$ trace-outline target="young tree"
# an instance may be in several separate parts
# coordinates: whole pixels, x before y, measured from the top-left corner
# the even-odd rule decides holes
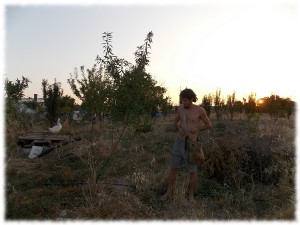
[[[75,95],[82,99],[84,105],[99,112],[103,110],[107,111],[111,115],[113,125],[116,123],[122,124],[122,129],[117,141],[113,144],[111,154],[104,163],[101,169],[105,168],[111,157],[114,153],[122,138],[126,129],[131,126],[135,128],[145,121],[147,117],[150,117],[153,108],[163,108],[168,102],[168,97],[164,97],[166,89],[158,85],[157,83],[145,69],[149,62],[149,57],[153,35],[152,31],[148,33],[143,45],[137,47],[135,54],[135,66],[124,59],[119,58],[113,54],[111,41],[113,33],[105,32],[102,37],[104,41],[103,45],[104,51],[104,57],[96,56],[97,65],[91,70],[89,70],[87,77],[81,68],[83,80],[78,79],[78,72],[75,71],[74,75],[68,81]],[[77,88],[76,82],[79,84]]]
[[[228,95],[227,98],[227,108],[230,114],[231,121],[232,119],[233,121],[233,117],[235,110],[234,106],[236,102],[235,93],[234,91],[232,94],[233,95]]]
[[[244,104],[244,109],[248,119],[250,119],[255,115],[253,114],[257,113],[256,100],[256,94],[254,93],[250,93],[249,97],[248,95],[248,100],[247,102],[245,98],[243,98]]]
[[[22,80],[16,79],[16,81],[15,82],[11,81],[6,78],[5,81],[5,93],[6,99],[5,106],[6,120],[7,130],[16,130],[20,131],[20,129],[24,129],[26,132],[27,128],[28,128],[32,126],[34,118],[32,115],[21,110],[19,110],[16,103],[20,100],[21,100],[24,95],[24,91],[27,87],[28,89],[28,84],[30,81],[29,79],[22,76]]]
[[[139,68],[136,68],[132,71],[126,72],[122,77],[118,89],[114,91],[115,100],[113,105],[111,105],[110,110],[112,117],[113,121],[118,122],[122,122],[124,126],[124,129],[129,126],[138,126],[143,122],[145,118],[150,116],[153,108],[161,108],[168,104],[168,98],[164,98],[165,88],[156,85],[156,81],[151,78],[151,75],[143,71],[139,70]]]
[[[170,97],[167,96],[166,98],[161,98],[165,100],[160,104],[161,106],[161,112],[163,113],[164,119],[165,121],[166,116],[171,112],[173,108],[173,104]]]
[[[213,96],[210,94],[206,95],[203,96],[201,105],[205,110],[207,114],[208,118],[210,116],[211,112],[212,104],[213,100]]]
[[[153,34],[152,32],[149,32],[146,37],[143,44],[137,47],[135,54],[135,65],[129,63],[123,59],[117,59],[119,58],[112,53],[111,39],[112,37],[111,33],[104,33],[104,60],[97,56],[98,63],[104,63],[105,72],[111,82],[108,102],[108,106],[113,122],[121,122],[123,125],[123,132],[127,126],[138,126],[147,116],[151,115],[151,110],[161,108],[168,104],[168,97],[164,97],[166,89],[157,85],[157,83],[145,69],[149,62],[149,58]]]
[[[103,47],[104,58],[102,58],[98,55],[97,54],[96,61],[99,66],[99,72],[104,72],[104,80],[106,80],[110,81],[110,84],[115,84],[116,87],[119,84],[121,76],[124,75],[125,71],[128,71],[134,66],[123,58],[119,58],[115,55],[114,54],[112,50],[112,33],[110,32],[104,32],[102,37],[104,42],[102,43]]]
[[[75,99],[68,95],[64,95],[66,96],[62,96],[60,100],[59,109],[62,111],[60,112],[65,112],[70,113],[74,110],[75,106]]]
[[[277,95],[274,94],[269,97],[267,102],[266,103],[268,110],[268,112],[271,118],[277,118],[279,116],[280,106],[280,97]]]
[[[32,82],[31,81],[23,76],[22,75],[22,80],[16,79],[16,81],[15,82],[11,81],[6,78],[5,81],[5,92],[7,99],[7,100],[11,101],[15,101],[15,102],[21,99],[24,95],[24,91],[27,87],[28,89],[28,83]]]
[[[151,46],[153,35],[152,31],[147,34],[147,35],[143,45],[137,47],[137,49],[135,53],[135,58],[136,66],[135,66],[137,70],[144,71],[146,66],[149,64],[149,53],[150,55],[149,49],[151,49]]]
[[[235,102],[234,105],[234,112],[236,112],[240,114],[241,115],[243,111],[243,102],[239,100]]]
[[[52,85],[48,84],[48,81],[44,79],[42,81],[42,86],[43,96],[45,107],[47,112],[47,116],[50,122],[50,126],[54,125],[57,121],[58,116],[59,108],[60,101],[63,94],[63,90],[61,88],[61,83],[57,83],[56,80]]]
[[[214,107],[217,119],[217,120],[221,119],[222,115],[222,112],[224,108],[225,103],[224,99],[221,98],[221,89],[218,89],[217,88],[216,93],[214,97]]]
[[[24,90],[28,87],[28,83],[31,81],[29,79],[22,76],[22,80],[16,79],[16,81],[15,82],[11,81],[6,78],[5,81],[5,86],[6,106],[6,113],[9,118],[16,118],[17,116],[17,110],[15,106],[13,105],[17,102],[24,96]]]
[[[287,118],[290,119],[291,115],[294,113],[295,109],[295,102],[293,101],[289,98],[286,98],[282,99],[282,106],[284,110],[285,110],[287,114]]]
[[[64,95],[66,96],[62,96],[59,102],[59,112],[60,117],[64,117],[65,119],[70,117],[71,115],[72,117],[72,112],[74,111],[75,107],[75,99],[68,95]]]
[[[68,83],[69,83],[73,92],[82,102],[82,107],[87,110],[90,115],[94,113],[99,115],[106,110],[106,105],[108,93],[108,89],[109,83],[105,78],[103,74],[103,69],[101,66],[98,70],[95,64],[92,69],[85,70],[84,66],[80,67],[81,74],[81,78],[79,78],[78,71],[76,67],[74,71],[74,75],[70,74],[70,79],[68,79]]]

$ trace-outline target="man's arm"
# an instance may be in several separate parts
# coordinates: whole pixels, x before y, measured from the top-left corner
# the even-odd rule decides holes
[[[174,126],[178,129],[179,129],[179,125],[180,117],[179,108],[178,108],[176,116],[174,122]]]
[[[204,122],[204,126],[203,126],[199,128],[199,131],[203,131],[211,128],[211,123],[207,115],[205,110],[201,107],[200,108],[200,118],[198,118]]]
[[[180,105],[179,108],[178,108],[176,116],[174,121],[174,125],[178,130],[179,135],[181,136],[185,136],[185,133],[183,129],[179,123],[180,119]]]

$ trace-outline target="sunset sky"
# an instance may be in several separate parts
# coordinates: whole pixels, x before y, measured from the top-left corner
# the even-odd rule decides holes
[[[24,76],[29,78],[31,82],[25,92],[26,97],[32,97],[35,93],[42,97],[41,85],[42,79],[47,79],[51,84],[55,79],[62,84],[63,92],[74,97],[67,82],[75,67],[83,65],[87,68],[91,68],[97,55],[103,56],[102,51],[102,32],[113,32],[113,51],[118,57],[123,58],[133,63],[136,47],[142,44],[148,32],[152,31],[154,35],[150,58],[150,64],[147,69],[159,83],[166,87],[169,95],[174,103],[178,102],[179,90],[186,87],[194,89],[200,102],[204,94],[214,93],[219,87],[225,97],[235,91],[240,100],[252,92],[257,93],[257,98],[269,96],[274,92],[282,97],[291,97],[295,99],[298,85],[295,79],[299,74],[299,10],[295,1],[242,1],[243,5],[237,1],[177,1],[166,4],[159,4],[157,0],[146,4],[138,4],[134,1],[129,1],[125,4],[104,4],[109,1],[101,1],[97,4],[86,4],[75,1],[71,4],[43,4],[42,0],[40,4],[33,4],[31,0],[26,4],[4,4],[5,31],[4,48],[4,76],[11,80],[15,80]]]

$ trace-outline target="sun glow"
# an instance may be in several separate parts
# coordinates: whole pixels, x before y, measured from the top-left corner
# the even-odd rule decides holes
[[[275,5],[269,6],[259,6],[256,5],[243,8],[235,9],[234,14],[232,11],[228,14],[224,13],[218,16],[218,21],[215,17],[210,20],[203,21],[201,15],[193,20],[195,24],[190,24],[194,29],[182,33],[186,34],[180,38],[180,42],[185,44],[175,43],[176,38],[172,46],[177,46],[177,52],[171,55],[169,61],[174,63],[167,68],[172,68],[172,84],[178,82],[178,88],[190,87],[200,94],[207,94],[206,90],[213,92],[218,87],[222,89],[223,95],[232,94],[234,90],[239,98],[249,95],[251,92],[256,94],[257,99],[269,96],[273,93],[283,97],[289,97],[294,98],[297,90],[294,80],[299,71],[297,64],[299,58],[297,53],[299,49],[298,41],[299,37],[297,25],[290,13],[293,8],[283,7]]]
[[[263,104],[264,102],[261,98],[258,102],[259,105]]]

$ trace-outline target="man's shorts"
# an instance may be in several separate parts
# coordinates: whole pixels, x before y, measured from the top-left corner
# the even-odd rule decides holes
[[[173,146],[171,161],[171,168],[175,168],[180,169],[178,168],[184,167],[190,172],[196,172],[197,170],[197,166],[198,165],[189,163],[187,159],[188,159],[188,153],[185,149],[185,142],[179,138],[176,138],[175,142]]]

